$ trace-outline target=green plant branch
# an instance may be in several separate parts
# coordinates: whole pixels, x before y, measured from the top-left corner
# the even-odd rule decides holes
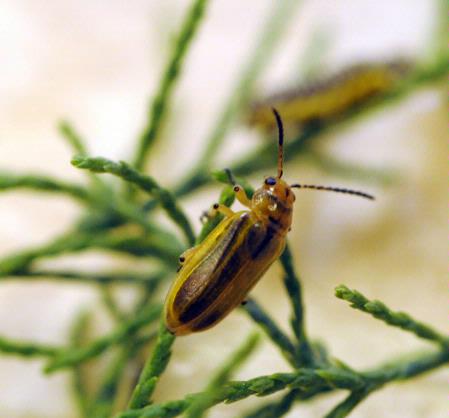
[[[106,335],[97,339],[85,347],[80,348],[72,347],[59,350],[54,357],[49,361],[44,370],[47,374],[65,368],[72,367],[95,357],[99,355],[108,349],[115,345],[125,343],[134,335],[138,333],[142,328],[149,325],[158,319],[163,308],[159,305],[148,305],[134,317],[118,325],[113,331]]]
[[[157,335],[156,331],[140,337],[123,346],[110,363],[104,375],[98,391],[90,408],[90,416],[96,418],[109,418],[113,411],[114,401],[119,392],[119,385],[129,363],[129,360],[136,356],[136,355],[142,347],[155,339]]]
[[[80,135],[78,134],[74,128],[69,122],[65,120],[61,120],[58,124],[58,130],[62,137],[67,140],[70,145],[75,153],[79,154],[88,155],[87,149],[84,144],[84,142]]]
[[[81,156],[76,156],[71,161],[74,166],[81,169],[87,169],[96,173],[109,173],[119,177],[128,182],[134,184],[146,192],[152,195],[159,201],[169,217],[180,227],[190,245],[194,243],[195,239],[193,231],[189,221],[187,217],[178,205],[172,194],[165,189],[161,188],[153,178],[142,174],[135,170],[126,163],[122,161],[117,163],[103,158],[93,158]]]
[[[102,234],[106,230],[111,230],[116,227],[122,226],[129,223],[134,223],[141,226],[145,235],[146,239],[156,238],[156,241],[171,246],[176,247],[179,252],[184,251],[185,247],[176,235],[162,226],[150,221],[142,210],[119,199],[115,201],[109,201],[108,206],[96,211],[95,215],[90,211],[88,215],[82,217],[77,223],[77,230],[81,233],[93,234],[96,231],[101,231]]]
[[[132,394],[128,407],[131,409],[136,409],[141,408],[150,403],[150,400],[160,376],[166,368],[171,356],[171,348],[175,340],[175,336],[170,333],[165,326],[165,322],[161,321],[159,331],[158,340],[151,357],[147,361],[142,371],[137,384]]]
[[[369,314],[376,318],[381,320],[389,325],[403,329],[412,333],[419,337],[439,344],[445,347],[449,347],[449,337],[443,335],[427,325],[414,319],[406,313],[393,311],[380,301],[371,301],[359,292],[355,290],[351,290],[344,285],[340,285],[334,290],[337,297],[351,303],[349,304],[353,308]]]
[[[6,172],[0,172],[0,190],[23,189],[27,189],[33,191],[57,193],[64,194],[84,203],[90,203],[92,198],[87,189],[79,185],[54,179],[53,178],[36,174],[28,174],[18,175]]]
[[[303,392],[330,389],[350,389],[363,387],[364,382],[361,378],[354,374],[339,370],[317,369],[300,369],[291,373],[278,373],[259,377],[245,381],[238,381],[230,382],[224,385],[220,394],[213,399],[213,404],[235,402],[253,395],[260,396],[267,396],[287,388],[294,389],[298,389]],[[128,410],[118,415],[117,418],[161,418],[177,416],[183,412],[199,397],[204,395],[201,393],[192,394],[181,400],[177,401],[172,401],[160,404],[151,405],[141,409]]]
[[[85,377],[81,365],[76,365],[73,369],[73,375],[72,380],[73,392],[79,408],[79,410],[83,418],[89,418],[89,404],[90,402]],[[74,322],[70,331],[70,344],[74,347],[80,347],[85,344],[86,332],[91,318],[88,312],[83,311],[76,317]]]
[[[384,385],[395,381],[404,380],[420,375],[443,365],[449,363],[449,350],[438,350],[440,351],[410,354],[407,359],[398,359],[387,364],[370,371],[358,373],[335,368],[315,369],[303,368],[291,373],[280,373],[259,377],[245,381],[231,382],[225,385],[223,392],[214,399],[214,404],[234,402],[254,395],[259,396],[267,396],[288,388],[297,390],[298,399],[309,399],[319,394],[339,389],[345,389],[353,392],[363,390],[368,388],[370,391],[378,389]],[[115,418],[165,418],[172,417],[182,414],[197,397],[202,394],[188,394],[184,399],[151,405],[140,409],[129,410],[118,414]]]
[[[291,390],[278,401],[268,403],[241,417],[244,418],[278,418],[285,415],[291,408],[297,398],[298,392],[297,390]]]
[[[289,338],[278,326],[271,318],[253,298],[249,298],[244,306],[242,307],[254,322],[259,325],[272,341],[280,350],[285,359],[293,366],[297,366],[296,352],[296,348]]]
[[[127,316],[123,309],[118,305],[113,293],[112,285],[108,284],[103,286],[99,286],[99,291],[102,303],[108,313],[110,317],[116,324],[126,320]]]
[[[154,272],[143,273],[131,272],[116,272],[94,273],[88,273],[73,271],[32,270],[15,273],[11,273],[11,275],[1,278],[0,280],[18,280],[16,279],[31,280],[35,279],[42,280],[60,280],[70,282],[76,282],[106,285],[113,283],[128,284],[143,284],[155,289],[167,276],[168,270],[161,270]]]
[[[112,211],[116,216],[117,226],[121,225],[128,222],[135,223],[143,228],[147,232],[166,237],[170,240],[174,240],[175,242],[179,243],[178,237],[164,228],[150,221],[142,210],[134,205],[129,203],[120,196],[116,196],[112,203],[109,195],[102,204],[103,208],[100,208],[102,214]]]
[[[86,204],[96,207],[100,204],[104,205],[103,201],[83,187],[73,184],[52,179],[52,178],[34,175],[16,175],[4,173],[0,175],[0,190],[15,189],[20,188],[66,194]],[[145,215],[141,210],[126,203],[125,201],[117,199],[112,208],[110,206],[106,209],[116,211],[120,218],[121,224],[125,221],[131,220],[144,227],[144,229],[152,233],[167,237],[167,240],[172,241],[179,242],[176,236],[155,225],[147,221]],[[180,243],[177,245],[182,248]],[[109,206],[112,203],[108,202]],[[106,200],[111,198],[109,196]]]
[[[443,348],[433,352],[419,352],[411,354],[402,358],[393,359],[375,369],[361,373],[364,379],[369,381],[370,385],[379,388],[386,383],[398,380],[399,381],[406,380],[428,372],[441,366],[449,363],[449,349]]]
[[[72,125],[71,123],[66,120],[61,120],[58,124],[58,130],[61,135],[68,143],[76,154],[87,155],[88,151],[85,145],[85,141],[83,139]],[[95,193],[96,195],[100,191],[104,193],[112,193],[112,189],[97,176],[93,173],[88,173],[91,181],[91,185],[96,188]]]
[[[230,377],[234,373],[256,348],[259,340],[258,334],[251,334],[241,346],[233,353],[229,357],[215,374],[205,389],[201,396],[196,397],[189,406],[186,412],[186,418],[202,418],[206,410],[214,403],[214,399],[222,393],[222,388],[225,383],[229,381]]]
[[[170,247],[169,243],[164,241],[158,242],[153,237],[136,237],[131,235],[115,236],[113,234],[102,237],[88,237],[89,241],[89,245],[79,249],[81,250],[88,247],[121,252],[130,254],[135,256],[154,257],[165,263],[168,267],[173,269],[176,264],[179,255],[183,249],[177,248],[174,242]]]
[[[365,388],[353,391],[340,403],[327,414],[324,418],[343,418],[349,415],[351,411],[365,399],[369,395],[370,391]]]
[[[156,237],[148,237],[142,238],[131,235],[129,236],[123,234],[120,236],[113,233],[95,234],[93,235],[76,231],[70,231],[61,235],[49,243],[35,248],[24,250],[6,257],[0,260],[0,279],[9,275],[18,275],[23,274],[29,270],[30,266],[36,259],[44,257],[49,257],[71,252],[77,252],[94,248],[122,252],[137,256],[142,256],[155,257],[164,262],[168,267],[172,267],[176,265],[179,254],[182,252],[182,248],[176,248],[176,243],[172,243],[163,241],[158,242]]]
[[[174,44],[173,50],[170,55],[160,83],[158,91],[153,100],[150,111],[148,123],[141,134],[134,159],[133,165],[139,170],[144,169],[144,165],[151,146],[158,134],[175,85],[182,67],[183,61],[200,23],[203,16],[207,0],[194,0],[183,22],[177,39]]]
[[[35,342],[17,341],[3,337],[0,337],[0,352],[7,354],[15,355],[25,357],[53,357],[58,353],[60,348],[55,346],[36,343]]]
[[[95,399],[89,407],[89,415],[86,417],[99,418],[109,418],[113,412],[115,399],[118,393],[120,382],[129,360],[130,354],[130,349],[126,347],[121,349],[113,358],[106,372]]]
[[[292,255],[288,245],[287,245],[280,258],[281,263],[285,272],[284,280],[284,284],[288,293],[292,306],[293,314],[290,322],[298,342],[298,347],[296,355],[296,359],[299,364],[307,366],[314,363],[313,352],[308,339],[305,329],[304,312],[302,292],[301,283],[294,269]]]

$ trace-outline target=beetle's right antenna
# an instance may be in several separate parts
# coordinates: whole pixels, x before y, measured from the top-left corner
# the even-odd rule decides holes
[[[284,130],[282,120],[278,111],[274,108],[272,108],[272,110],[276,119],[276,121],[278,128],[279,135],[278,138],[278,163],[277,165],[278,169],[277,178],[281,178],[283,174],[283,150]]]

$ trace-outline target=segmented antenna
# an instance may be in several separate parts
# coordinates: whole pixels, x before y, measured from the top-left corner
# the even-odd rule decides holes
[[[272,110],[275,116],[279,134],[278,137],[278,173],[276,177],[281,178],[283,174],[283,150],[284,130],[282,120],[280,115],[278,111],[274,108],[272,108]]]
[[[289,187],[295,188],[310,189],[317,190],[330,191],[340,193],[353,195],[365,198],[371,200],[375,200],[374,196],[364,192],[350,189],[334,187],[322,186],[318,185],[298,184],[293,184]]]

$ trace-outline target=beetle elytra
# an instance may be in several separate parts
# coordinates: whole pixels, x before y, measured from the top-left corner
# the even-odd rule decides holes
[[[281,119],[277,111],[273,109],[279,131],[277,177],[266,177],[263,184],[254,194],[252,200],[248,198],[243,188],[235,184],[234,190],[237,200],[248,209],[237,212],[223,205],[215,204],[212,208],[225,216],[215,229],[198,245],[185,251],[179,258],[180,262],[177,275],[167,295],[165,303],[165,320],[168,330],[176,335],[184,335],[208,329],[220,321],[245,300],[246,296],[270,266],[281,254],[285,247],[287,234],[291,227],[293,206],[295,198],[292,188],[301,188],[334,191],[374,199],[371,195],[362,192],[339,188],[312,185],[294,184],[290,185],[282,179],[283,171],[283,128]]]

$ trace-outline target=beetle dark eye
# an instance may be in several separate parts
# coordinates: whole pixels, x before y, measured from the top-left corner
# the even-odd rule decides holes
[[[265,181],[265,184],[270,186],[274,186],[276,183],[276,179],[272,177],[268,177]]]

